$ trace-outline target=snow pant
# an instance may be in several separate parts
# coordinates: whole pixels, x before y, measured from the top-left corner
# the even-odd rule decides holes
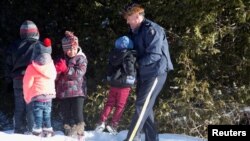
[[[62,99],[60,104],[61,106],[61,111],[63,119],[63,124],[66,125],[64,124],[72,125],[80,123],[84,121],[83,116],[83,110],[84,98],[82,97],[74,97],[72,98],[68,98]]]
[[[41,127],[45,128],[49,128],[53,127],[51,125],[51,115],[52,101],[42,102],[38,101],[34,101],[33,103],[33,107],[34,123],[34,129],[37,130],[43,128]]]
[[[33,127],[34,121],[32,110],[32,102],[28,104],[26,104],[24,99],[22,85],[22,79],[13,79],[14,97],[15,102],[14,119],[14,133],[19,133],[23,134],[26,130],[27,131],[31,132]]]
[[[105,122],[107,119],[109,115],[113,108],[115,108],[111,122],[112,127],[113,126],[117,126],[120,119],[124,110],[124,108],[127,102],[127,99],[129,95],[131,89],[130,87],[122,88],[110,87],[108,98],[108,99],[102,112],[100,120],[102,121],[100,122]]]
[[[145,134],[145,140],[148,141],[159,141],[157,129],[156,129],[154,121],[154,115],[153,108],[156,99],[163,87],[167,77],[167,73],[164,74],[153,78],[152,78],[145,80],[143,80],[139,79],[137,83],[137,96],[135,104],[136,109],[131,122],[129,130],[127,136],[126,141],[134,141],[135,137],[140,136],[141,131],[143,130]]]

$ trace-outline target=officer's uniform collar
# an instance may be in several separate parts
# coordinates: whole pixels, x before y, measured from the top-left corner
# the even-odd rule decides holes
[[[138,28],[137,28],[133,31],[132,32],[132,33],[137,34],[138,34],[138,33],[145,22],[146,20],[146,19],[145,17]]]

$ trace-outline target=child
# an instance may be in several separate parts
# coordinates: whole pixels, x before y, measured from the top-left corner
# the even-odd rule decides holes
[[[117,134],[117,131],[118,123],[121,117],[129,95],[131,89],[130,87],[134,84],[135,80],[136,73],[135,68],[136,57],[136,53],[133,49],[133,44],[131,40],[126,36],[122,36],[115,41],[115,49],[111,51],[109,58],[108,73],[107,79],[111,87],[110,87],[108,99],[102,112],[100,119],[100,124],[94,129],[98,132],[102,132],[105,128],[106,121],[110,113],[115,106],[115,110],[112,119],[111,123],[109,123],[106,127],[109,132],[113,134]]]
[[[65,36],[62,40],[62,48],[64,52],[64,56],[55,64],[58,75],[57,77],[56,84],[57,97],[61,100],[61,109],[63,120],[64,127],[64,131],[65,135],[70,136],[84,136],[84,126],[85,124],[83,118],[83,109],[84,99],[86,95],[85,75],[87,67],[87,59],[85,55],[79,46],[78,42],[78,38],[70,31],[66,31]]]
[[[31,110],[32,108],[31,109],[32,104],[31,103],[27,105],[26,104],[24,100],[23,93],[23,78],[26,69],[29,64],[30,63],[34,45],[38,42],[39,38],[39,31],[36,25],[33,21],[27,20],[22,23],[22,24],[20,28],[20,40],[19,40],[15,42],[7,49],[6,54],[7,54],[6,61],[7,66],[6,73],[7,77],[11,78],[13,80],[14,98],[15,102],[14,121],[14,133],[24,134],[27,130],[27,126],[28,127],[28,131],[31,132],[33,127],[33,114]]]
[[[51,116],[52,98],[55,98],[56,95],[55,88],[56,71],[51,55],[52,50],[51,49],[51,43],[50,39],[46,38],[45,37],[44,43],[39,43],[34,46],[34,48],[32,56],[32,61],[28,66],[25,73],[23,80],[23,89],[25,102],[28,104],[32,101],[33,103],[32,109],[34,118],[34,126],[32,130],[32,134],[39,136],[42,136],[42,131],[44,134],[44,136],[52,136],[53,134],[53,130],[51,124]]]

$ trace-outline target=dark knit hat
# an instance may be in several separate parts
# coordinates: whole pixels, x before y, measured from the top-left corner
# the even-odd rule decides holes
[[[51,55],[47,53],[44,53],[39,55],[34,59],[34,63],[35,62],[39,65],[44,65],[52,61],[52,59]]]
[[[121,36],[123,37],[119,37],[115,42],[115,48],[122,49],[132,49],[133,47],[133,42],[130,38],[126,36]]]
[[[33,38],[38,40],[39,38],[39,32],[37,27],[34,22],[30,21],[31,20],[27,20],[23,22],[20,28],[20,35],[22,39],[27,38]]]
[[[40,65],[43,65],[51,61],[52,60],[51,57],[52,50],[51,45],[51,40],[49,38],[45,38],[42,44],[41,42],[40,42],[35,45],[33,52],[32,60],[33,60]]]
[[[62,45],[63,51],[67,51],[69,49],[74,48],[78,48],[79,44],[78,42],[78,38],[72,33],[74,32],[68,31],[65,32],[65,37],[63,38],[61,42],[62,42]]]

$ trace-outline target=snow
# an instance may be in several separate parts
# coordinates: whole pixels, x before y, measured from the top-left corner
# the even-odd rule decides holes
[[[30,135],[14,134],[12,129],[7,131],[0,131],[0,141],[77,141],[77,139],[72,138],[65,136],[64,135],[61,131],[57,131],[55,132],[55,136],[46,138],[34,136],[35,135]],[[112,135],[106,132],[100,133],[98,133],[94,131],[85,131],[85,141],[122,141],[124,140],[126,136],[128,131],[126,130],[122,131],[121,131],[116,135]],[[164,134],[159,134],[159,137],[160,141],[204,141],[207,139],[203,139],[195,137],[185,135],[177,134],[170,134],[166,133]],[[142,140],[145,140],[144,137],[145,136],[142,136]]]

